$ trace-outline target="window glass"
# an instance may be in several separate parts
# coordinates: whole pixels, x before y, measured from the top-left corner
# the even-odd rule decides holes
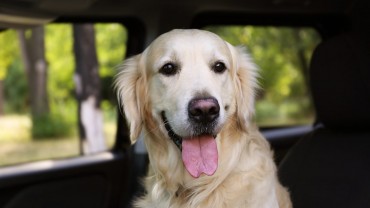
[[[124,58],[126,49],[127,31],[122,25],[113,23],[95,24],[83,24],[78,26],[71,24],[54,24],[33,28],[25,30],[15,29],[0,32],[0,166],[9,165],[45,159],[61,158],[94,153],[110,149],[115,142],[116,124],[117,116],[115,98],[112,89],[112,80],[117,66]],[[90,36],[93,43],[90,47],[84,43]],[[97,76],[95,83],[90,83],[94,76]],[[90,92],[97,92],[93,100],[92,97]],[[83,126],[82,134],[85,139],[81,140],[81,126]],[[77,66],[88,68],[81,70]],[[87,140],[88,135],[93,140]],[[101,141],[95,141],[98,136]],[[92,147],[86,149],[83,145]],[[94,128],[88,127],[91,123]],[[94,58],[92,54],[96,54],[94,63]]]
[[[216,33],[229,42],[234,45],[245,45],[259,68],[260,76],[258,80],[261,88],[257,94],[256,105],[256,122],[261,127],[267,127],[297,125],[312,124],[314,117],[314,110],[308,86],[308,66],[314,49],[320,41],[320,37],[314,29],[310,28],[275,27],[271,26],[264,27],[259,26],[210,26],[205,29]]]

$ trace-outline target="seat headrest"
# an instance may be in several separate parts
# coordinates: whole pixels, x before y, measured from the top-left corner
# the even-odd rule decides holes
[[[310,68],[310,81],[312,94],[318,118],[318,120],[328,128],[347,131],[356,130],[370,130],[370,44],[369,39],[360,34],[352,33],[346,33],[331,39],[320,44],[316,49],[313,55]]]

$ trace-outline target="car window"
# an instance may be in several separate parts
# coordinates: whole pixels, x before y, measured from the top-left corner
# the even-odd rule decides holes
[[[116,131],[117,113],[114,95],[112,91],[112,79],[118,64],[123,60],[126,50],[127,31],[121,24],[113,23],[89,24],[62,24],[55,23],[28,29],[13,29],[0,32],[0,166],[15,164],[38,160],[60,158],[96,153],[108,150],[113,146]]]
[[[204,29],[214,32],[229,42],[234,45],[244,45],[247,49],[258,66],[260,75],[259,80],[260,89],[257,94],[256,103],[256,122],[261,127],[273,127],[312,124],[314,119],[315,114],[308,86],[308,66],[314,49],[320,41],[320,37],[314,28],[298,28],[286,27],[264,26],[209,26]]]

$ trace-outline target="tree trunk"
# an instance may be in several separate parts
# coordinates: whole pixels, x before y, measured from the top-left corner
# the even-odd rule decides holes
[[[22,57],[28,80],[29,95],[31,107],[31,112],[33,117],[43,116],[49,113],[49,107],[47,89],[47,65],[45,57],[44,27],[38,27],[31,29],[31,37],[26,37],[26,30],[21,30],[18,32]]]
[[[43,137],[43,133],[38,130],[41,125],[45,125],[44,119],[49,113],[49,108],[47,88],[47,63],[45,57],[45,48],[44,31],[44,27],[40,26],[34,28],[29,31],[21,30],[18,31],[18,37],[20,45],[21,52],[21,56],[23,60],[24,67],[26,72],[28,81],[29,99],[31,108],[32,124],[32,135],[34,138]]]
[[[101,86],[98,70],[98,62],[96,52],[94,28],[92,24],[73,24],[74,50],[76,66],[75,76],[74,78],[76,86],[76,93],[78,101],[79,131],[81,142],[81,152],[84,154],[88,154],[106,150],[106,146],[103,131],[103,120],[102,113],[100,109],[101,95],[100,96]]]

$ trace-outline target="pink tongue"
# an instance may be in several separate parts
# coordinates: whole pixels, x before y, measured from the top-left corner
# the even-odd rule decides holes
[[[212,135],[206,135],[204,136],[195,137],[191,138],[183,139],[182,144],[182,156],[183,162],[187,170],[193,177],[197,178],[203,173],[210,176],[214,174],[218,166],[218,154],[216,142]]]

